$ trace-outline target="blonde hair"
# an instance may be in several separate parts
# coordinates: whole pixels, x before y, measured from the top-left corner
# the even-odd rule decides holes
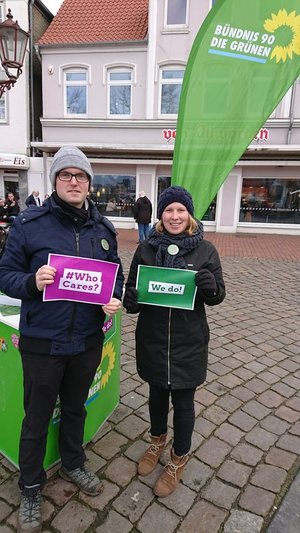
[[[184,232],[187,236],[191,236],[196,233],[197,227],[198,229],[198,224],[196,220],[189,214],[189,218],[187,226]],[[155,227],[156,231],[160,233],[163,233],[165,229],[163,224],[162,220],[160,220],[156,223]]]

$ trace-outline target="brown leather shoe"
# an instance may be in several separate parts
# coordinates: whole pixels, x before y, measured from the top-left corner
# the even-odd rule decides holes
[[[167,433],[159,436],[151,436],[151,446],[147,449],[145,453],[139,461],[138,464],[138,475],[145,476],[151,473],[155,468],[157,464],[165,446],[166,445]]]
[[[174,492],[178,485],[183,473],[184,467],[188,460],[188,455],[178,456],[177,457],[172,448],[171,453],[171,458],[170,462],[166,465],[163,472],[157,481],[154,488],[154,492],[156,496],[160,497],[164,497],[168,496]]]

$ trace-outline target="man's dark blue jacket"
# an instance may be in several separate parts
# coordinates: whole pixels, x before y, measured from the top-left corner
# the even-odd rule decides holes
[[[124,276],[118,255],[115,229],[108,219],[100,215],[93,203],[89,201],[89,219],[80,227],[67,215],[51,195],[42,208],[32,206],[21,213],[15,220],[10,230],[5,249],[0,261],[0,289],[10,297],[22,299],[20,321],[20,345],[22,349],[57,354],[67,354],[80,353],[103,338],[102,329],[105,315],[100,305],[66,301],[54,301],[42,302],[42,292],[38,291],[35,281],[35,273],[43,265],[47,264],[49,253],[69,255],[98,259],[118,263],[119,267],[114,293],[114,297],[121,299]]]

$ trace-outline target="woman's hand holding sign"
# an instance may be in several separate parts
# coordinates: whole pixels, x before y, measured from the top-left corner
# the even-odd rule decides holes
[[[48,285],[53,284],[56,271],[56,268],[53,267],[48,265],[43,265],[43,266],[39,268],[35,275],[36,285],[39,291],[43,291],[46,285]]]
[[[121,309],[122,305],[121,301],[119,299],[115,298],[111,298],[111,299],[107,304],[102,306],[102,308],[106,315],[112,316],[113,315]]]
[[[195,278],[195,282],[197,287],[208,297],[212,297],[216,295],[218,289],[215,277],[208,269],[204,268],[202,268],[196,273]]]

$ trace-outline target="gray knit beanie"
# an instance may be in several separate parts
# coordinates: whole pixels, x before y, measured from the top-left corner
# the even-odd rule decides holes
[[[180,203],[185,206],[188,212],[194,217],[194,209],[193,200],[191,195],[185,188],[178,186],[170,186],[162,192],[159,198],[157,209],[157,214],[159,219],[161,219],[162,214],[166,207],[172,203],[176,202]]]
[[[58,150],[53,159],[52,164],[50,168],[50,181],[52,185],[53,189],[55,189],[56,183],[56,178],[58,173],[62,170],[66,168],[77,168],[87,173],[90,179],[90,186],[93,178],[93,171],[91,166],[87,158],[83,152],[75,146],[64,146]]]

